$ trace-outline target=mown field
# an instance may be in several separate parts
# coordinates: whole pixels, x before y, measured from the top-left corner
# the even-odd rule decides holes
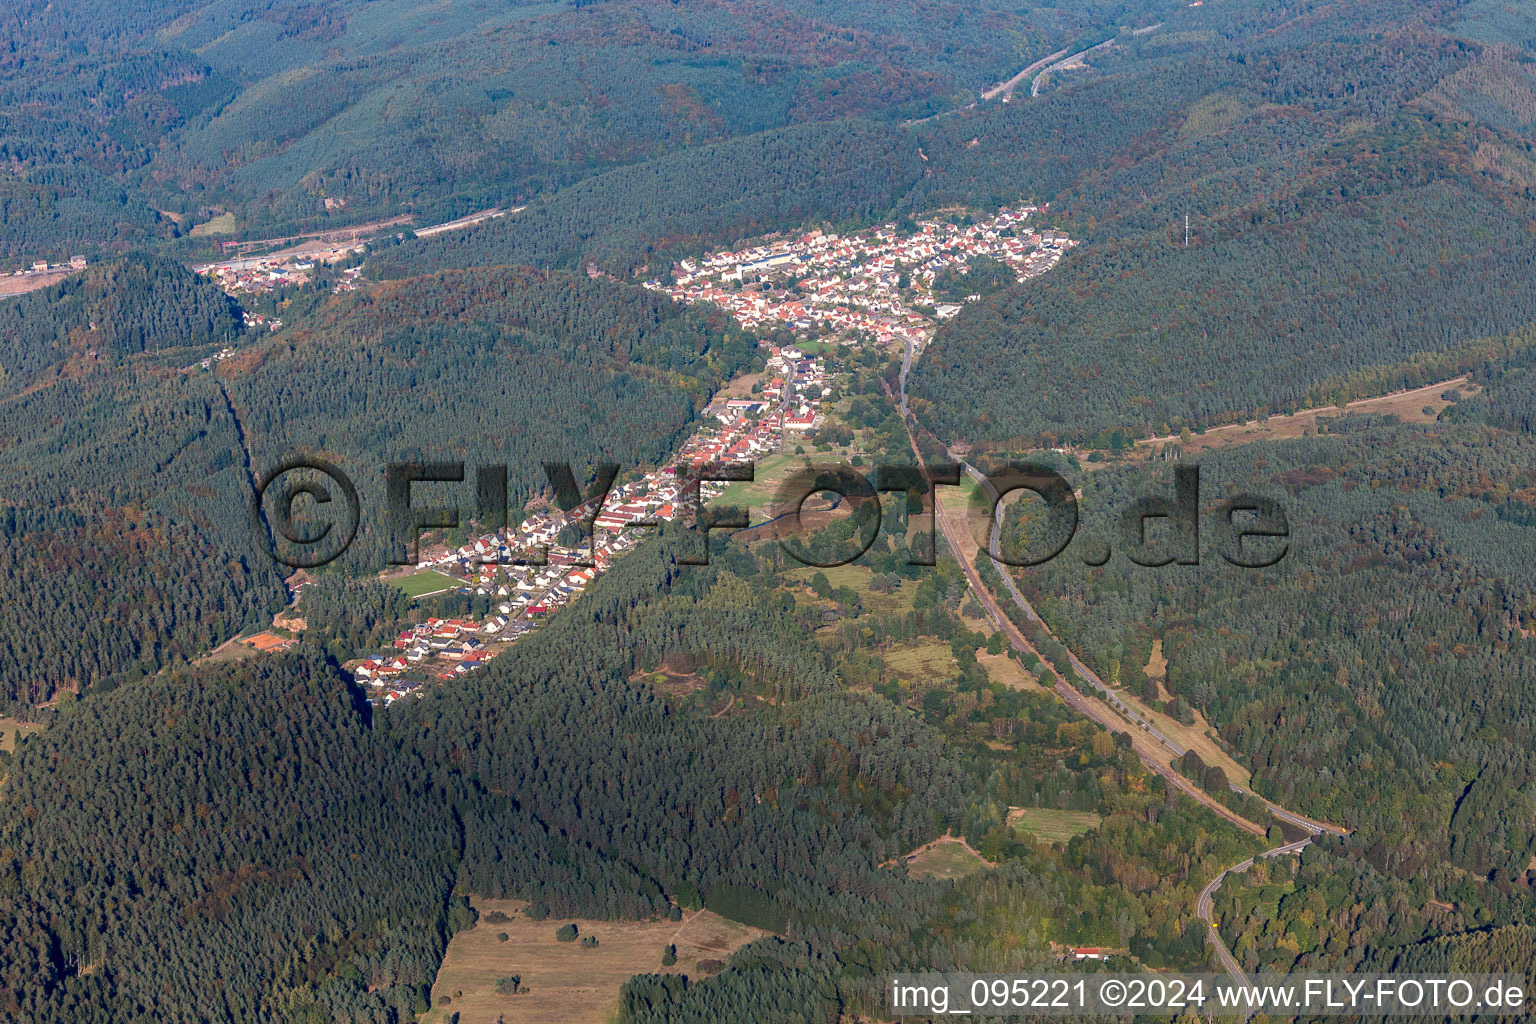
[[[433,570],[426,570],[389,581],[410,596],[415,598],[437,593],[459,586],[459,582],[444,574]]]
[[[920,880],[951,880],[965,877],[992,866],[960,839],[944,837],[905,857],[906,868],[910,877]]]
[[[1059,810],[1046,808],[1015,808],[1010,811],[1008,822],[1014,828],[1044,842],[1053,843],[1065,842],[1078,835],[1084,834],[1097,827],[1101,819],[1098,815],[1090,811]]]
[[[457,1014],[459,1024],[517,1024],[599,1024],[612,1018],[622,984],[638,973],[681,973],[697,978],[716,969],[710,962],[724,963],[737,948],[768,933],[704,910],[687,914],[682,922],[661,921],[529,920],[521,900],[472,899],[481,918],[475,927],[452,938],[432,991],[432,1009],[418,1019],[423,1024],[443,1024]],[[575,922],[579,936],[596,936],[599,944],[594,948],[555,939],[557,929]],[[519,975],[522,992],[512,996],[497,991],[498,980]],[[677,964],[662,966],[663,952],[670,943],[677,946]],[[510,920],[487,920],[498,911]]]

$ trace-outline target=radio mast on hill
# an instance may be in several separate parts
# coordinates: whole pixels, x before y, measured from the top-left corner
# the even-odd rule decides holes
[[[1186,211],[1184,219],[1184,247],[1187,248],[1189,240],[1189,217]]]

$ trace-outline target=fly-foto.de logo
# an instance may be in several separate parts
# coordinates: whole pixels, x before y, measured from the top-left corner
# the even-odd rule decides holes
[[[801,564],[825,568],[851,563],[869,550],[885,527],[884,502],[901,502],[917,524],[908,565],[935,565],[939,532],[955,543],[954,532],[968,529],[978,548],[1000,563],[1017,567],[1038,566],[1061,556],[1077,537],[1081,521],[1078,495],[1064,476],[1045,464],[1017,460],[984,471],[958,464],[928,465],[882,464],[869,471],[847,464],[802,466],[779,479],[755,526],[749,509],[714,502],[726,486],[758,479],[754,461],[700,463],[676,467],[615,488],[621,467],[610,462],[595,465],[584,488],[569,462],[543,463],[552,509],[533,520],[510,524],[507,465],[466,466],[464,462],[395,462],[383,467],[383,527],[389,564],[416,564],[425,531],[458,529],[462,521],[506,542],[518,554],[484,560],[547,565],[553,533],[577,535],[572,565],[594,565],[601,535],[674,523],[694,537],[682,564],[708,565],[712,536],[772,525],[768,537]],[[1133,498],[1114,516],[1113,543],[1101,537],[1080,538],[1075,552],[1086,565],[1100,566],[1118,552],[1138,566],[1199,565],[1205,555],[1235,567],[1257,569],[1277,565],[1290,550],[1291,525],[1281,505],[1272,498],[1243,492],[1202,508],[1199,465],[1175,466],[1165,491]],[[295,453],[259,478],[251,508],[252,525],[277,562],[312,569],[334,560],[347,550],[362,523],[362,503],[353,481],[332,461]],[[963,513],[938,520],[936,497],[942,488],[958,488],[969,478],[970,494]],[[1015,499],[1029,522],[1026,539],[1005,538],[1003,511]]]

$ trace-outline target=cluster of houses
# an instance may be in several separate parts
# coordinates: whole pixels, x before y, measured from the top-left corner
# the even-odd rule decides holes
[[[772,346],[766,365],[766,379],[757,396],[718,400],[706,408],[705,414],[717,418],[726,429],[751,424],[751,430],[732,442],[733,447],[720,450],[724,461],[753,457],[777,450],[783,433],[802,433],[816,429],[823,422],[818,407],[821,400],[832,391],[832,378],[821,359],[809,357],[796,348]],[[693,438],[694,443],[719,449],[719,439]],[[684,461],[695,454],[686,446],[679,455]],[[719,456],[710,455],[699,462]]]
[[[417,693],[425,677],[443,680],[464,674],[494,658],[499,651],[490,647],[485,633],[488,626],[470,620],[430,618],[398,634],[392,645],[393,652],[367,657],[352,669],[356,680],[374,691],[374,700],[387,705],[404,696]]]
[[[650,280],[646,285],[685,303],[708,302],[726,309],[746,328],[781,322],[799,330],[851,339],[861,333],[883,343],[903,340],[920,348],[932,335],[936,320],[955,314],[959,306],[935,303],[932,288],[937,275],[949,268],[965,274],[970,259],[985,255],[1010,265],[1020,281],[1049,270],[1075,242],[1058,231],[1029,232],[1023,225],[1037,207],[1003,208],[991,217],[966,225],[933,219],[919,222],[915,232],[903,235],[893,224],[846,236],[818,231],[680,262],[669,285]]]
[[[536,512],[515,527],[478,536],[455,548],[426,549],[417,568],[444,573],[450,586],[487,599],[494,611],[483,621],[432,618],[401,633],[388,651],[364,657],[353,666],[355,677],[383,704],[421,693],[426,682],[449,680],[475,670],[571,601],[641,540],[645,526],[691,517],[696,506],[724,493],[724,483],[697,480],[696,466],[749,462],[778,451],[786,435],[818,429],[820,403],[831,396],[834,381],[821,359],[792,346],[769,346],[762,385],[749,397],[719,398],[707,408],[704,424],[679,448],[674,463],[612,488],[595,510],[591,502],[567,511]],[[923,220],[914,234],[899,235],[892,225],[845,237],[819,232],[681,263],[672,286],[647,283],[684,302],[718,302],[749,328],[771,319],[848,342],[867,336],[883,342],[903,338],[923,344],[932,334],[936,318],[910,307],[931,302],[935,276],[980,254],[1010,265],[1022,280],[1051,268],[1074,242],[1059,233],[1018,230],[1035,209],[1026,205],[969,225]],[[206,269],[230,289],[255,267],[235,270],[228,264]],[[572,549],[568,527],[590,521],[593,529]],[[267,281],[282,279],[267,269]]]
[[[304,285],[311,282],[316,263],[335,263],[349,258],[364,248],[362,241],[338,245],[333,248],[296,254],[241,258],[194,267],[195,272],[210,278],[225,292],[232,295],[266,292],[282,285]],[[350,268],[343,276],[341,284],[336,290],[349,290],[358,286],[361,268]]]
[[[269,291],[280,285],[305,285],[312,279],[313,262],[307,259],[290,261],[253,258],[238,260],[201,269],[202,273],[212,279],[222,290],[231,295]]]
[[[35,274],[54,273],[86,269],[87,261],[83,255],[75,255],[66,263],[57,263],[51,264],[46,260],[39,260],[29,266],[12,271],[12,276],[20,277]]]
[[[282,327],[283,322],[280,318],[269,317],[265,314],[242,311],[242,318],[244,326],[248,331],[253,331],[259,328],[264,328],[275,331]]]
[[[692,470],[705,463],[746,463],[777,451],[786,431],[812,429],[820,418],[815,403],[805,397],[812,387],[826,393],[833,381],[823,362],[791,347],[772,347],[766,365],[772,377],[757,397],[716,401],[707,410],[712,417],[682,444],[673,464],[611,488],[595,513],[592,501],[567,511],[547,510],[534,513],[515,527],[478,536],[455,548],[424,549],[418,569],[437,571],[453,579],[453,586],[494,601],[494,613],[484,621],[433,618],[398,635],[391,651],[366,657],[352,668],[359,683],[370,688],[375,702],[387,705],[406,696],[422,696],[422,682],[450,680],[482,666],[544,619],[572,601],[642,539],[645,526],[692,517],[695,505],[720,496],[726,484],[699,480]],[[577,548],[563,547],[559,539],[569,526],[591,520],[592,530]]]
[[[348,268],[343,271],[333,287],[333,293],[339,293],[356,290],[362,285],[363,266],[359,266]]]
[[[181,368],[183,372],[190,372],[197,369],[210,370],[214,364],[230,358],[235,354],[235,349],[227,346],[197,362]]]

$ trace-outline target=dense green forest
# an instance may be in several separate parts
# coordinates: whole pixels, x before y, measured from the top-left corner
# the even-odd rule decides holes
[[[1522,698],[1531,670],[1529,553],[1535,540],[1529,502],[1533,454],[1530,438],[1477,426],[1410,427],[1351,417],[1330,421],[1326,432],[1311,438],[1204,453],[1200,460],[1203,546],[1200,565],[1147,568],[1130,563],[1117,519],[1136,497],[1172,493],[1168,464],[1093,473],[1083,483],[1083,528],[1062,559],[1021,573],[1020,584],[1061,638],[1103,678],[1132,678],[1126,667],[1144,664],[1152,639],[1162,639],[1171,691],[1216,722],[1231,755],[1253,770],[1255,790],[1283,804],[1355,829],[1351,845],[1406,878],[1441,860],[1493,878],[1522,878],[1536,849],[1528,703]],[[1217,504],[1240,491],[1278,500],[1289,523],[1288,552],[1273,568],[1245,571],[1220,558]],[[1089,537],[1109,542],[1116,553],[1107,566],[1090,570],[1076,554]]]
[[[721,3],[710,0],[593,3],[525,0],[494,6],[463,0],[428,9],[407,0],[297,0],[115,5],[92,0],[24,1],[1,11],[0,82],[0,254],[59,258],[77,250],[180,235],[220,211],[232,211],[240,233],[260,237],[409,213],[428,223],[499,203],[508,206],[607,169],[789,125],[871,115],[894,124],[961,104],[1037,56],[1083,38],[1153,21],[1167,0],[1094,0],[1067,8],[986,1],[962,9],[861,0]]]
[[[30,293],[0,305],[0,388],[13,392],[33,383],[44,370],[55,368],[73,355],[105,360],[155,350],[209,348],[234,342],[244,330],[238,306],[218,288],[203,281],[177,262],[139,253],[93,267],[41,291]]]
[[[526,263],[541,266],[578,266],[584,259],[625,269],[645,262],[654,250],[697,249],[816,217],[843,222],[862,222],[886,213],[921,174],[923,162],[912,137],[864,120],[841,120],[834,123],[796,126],[700,147],[608,172],[534,202],[525,210],[476,230],[436,236],[379,253],[383,266],[471,266],[489,263]]]
[[[544,462],[568,462],[586,480],[590,467],[607,460],[629,470],[660,464],[697,425],[697,413],[720,384],[753,365],[756,342],[718,311],[687,309],[636,286],[560,272],[484,269],[411,278],[342,297],[302,325],[278,334],[227,379],[228,394],[259,472],[294,450],[324,452],[353,477],[367,514],[344,566],[370,573],[385,564],[384,466],[401,461],[464,461],[468,483],[456,490],[466,518],[474,511],[473,473],[479,465],[507,465],[510,501],[515,509],[548,486]]]
[[[1007,863],[959,891],[874,866],[947,828],[958,828],[966,769],[945,748],[943,716],[924,722],[878,695],[843,689],[830,659],[798,624],[795,608],[765,586],[774,571],[742,548],[711,570],[678,566],[676,537],[625,560],[584,603],[483,672],[411,706],[371,712],[313,649],[268,660],[185,670],[64,705],[48,732],[27,741],[7,768],[1,894],[10,930],[0,971],[0,995],[11,1014],[51,1021],[406,1019],[421,1003],[448,936],[473,921],[463,893],[518,894],[565,916],[628,917],[662,914],[671,898],[775,929],[784,936],[749,948],[736,969],[677,994],[679,1014],[730,1005],[733,1020],[783,1019],[753,995],[765,969],[794,985],[818,977],[817,999],[833,1005],[876,1005],[866,979],[898,964],[958,963],[972,955],[1019,957],[1008,934],[1026,936],[1026,956],[1045,957],[1047,935],[1085,941],[1184,930],[1193,878],[1246,846],[1187,802],[1146,791],[1138,762],[1042,697],[991,710],[1082,745],[1081,784],[1110,788],[1089,802],[1115,815],[1103,838],[1064,853],[1019,840],[995,850]],[[717,686],[770,698],[726,718],[671,705],[636,675],[663,666],[708,673]],[[1119,888],[1111,848],[1141,866],[1133,897]],[[1199,943],[1170,942],[1163,955],[1197,959]],[[1006,697],[981,675],[968,692]],[[932,931],[933,914],[953,923]]]
[[[1536,211],[1528,195],[1531,110],[1523,65],[1506,52],[1451,39],[1393,5],[1324,6],[1315,19],[1269,28],[1284,12],[1277,6],[1223,4],[1178,16],[1179,24],[1126,42],[1081,79],[1070,79],[1027,106],[1011,104],[933,123],[923,144],[935,167],[914,193],[919,205],[961,197],[994,202],[1021,189],[1039,191],[1087,240],[1056,272],[971,307],[947,324],[911,379],[919,417],[942,437],[999,443],[1092,442],[1116,428],[1137,437],[1427,383],[1481,364],[1493,340],[1532,322],[1524,255]]]
[[[216,381],[206,376],[165,375],[146,365],[100,367],[0,401],[0,440],[7,504],[1,522],[0,568],[11,596],[0,611],[6,638],[1,655],[5,703],[30,707],[63,691],[134,678],[167,664],[198,657],[254,621],[281,608],[284,594],[277,566],[255,547],[247,515],[251,485],[242,461],[239,432]]]
[[[1220,890],[1215,907],[1222,930],[1235,954],[1247,969],[1281,973],[1308,970],[1388,971],[1403,972],[1528,970],[1533,961],[1531,901],[1523,886],[1488,884],[1447,866],[1428,866],[1408,877],[1383,872],[1377,858],[1352,856],[1330,841],[1309,847],[1301,857],[1264,861]]]

